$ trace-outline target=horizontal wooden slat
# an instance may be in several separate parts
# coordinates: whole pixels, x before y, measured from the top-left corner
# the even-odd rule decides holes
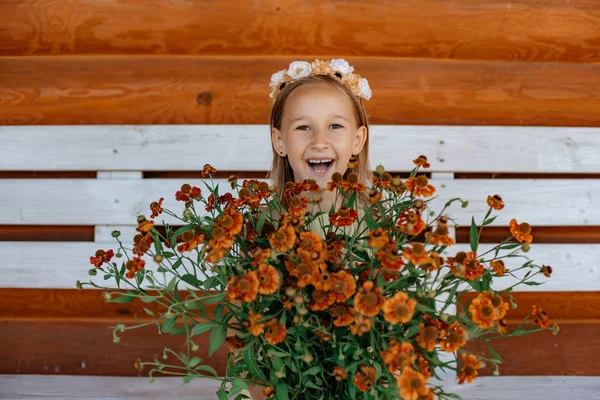
[[[224,171],[268,171],[272,155],[268,125],[149,125],[145,126],[105,125],[71,126],[0,126],[0,146],[3,150],[3,156],[0,160],[0,171],[40,171],[37,175],[43,175],[45,171],[155,171],[199,171],[206,162]],[[371,125],[370,146],[372,168],[382,163],[389,171],[409,171],[413,168],[412,160],[423,154],[429,158],[431,168],[423,171],[465,173],[600,173],[600,158],[596,156],[600,144],[600,128],[534,127]],[[468,163],[464,160],[468,152]]]
[[[298,56],[230,57],[107,56],[89,57],[84,56],[40,57],[0,57],[0,125],[159,124],[263,124],[269,121],[271,106],[268,83],[272,73],[287,67]],[[600,82],[596,79],[600,72],[600,64],[497,61],[462,61],[400,58],[347,58],[357,72],[368,79],[373,91],[373,97],[367,105],[370,123],[377,124],[456,125],[499,125],[600,126]]]
[[[50,226],[42,225],[0,225],[0,241],[62,241],[94,241],[94,226],[72,226],[54,225]]]
[[[534,226],[531,231],[534,236],[534,243],[555,243],[559,244],[576,243],[600,243],[600,226]],[[498,243],[505,239],[510,233],[509,227],[491,227],[489,226],[484,228],[480,237],[480,243]],[[456,229],[456,238],[457,243],[469,243],[470,239],[470,227],[463,227]]]
[[[86,272],[93,266],[89,263],[89,258],[99,248],[117,248],[116,240],[112,246],[106,243],[100,244],[84,242],[80,243],[34,242],[0,242],[0,253],[2,257],[0,264],[0,288],[74,288],[76,280],[85,281],[90,279]],[[600,291],[600,270],[594,267],[594,261],[600,257],[600,245],[562,245],[540,244],[531,246],[531,250],[525,254],[537,264],[551,265],[554,271],[551,278],[537,276],[535,280],[544,284],[537,286],[518,286],[515,290],[548,291]],[[499,290],[516,283],[516,278],[506,276],[494,280],[493,287]],[[468,251],[469,245],[458,244],[443,252],[444,257],[450,256],[459,251]],[[522,265],[527,260],[519,258],[505,259],[507,268],[515,268]],[[112,280],[104,282],[101,276],[97,276],[93,281],[108,287],[116,287]],[[482,254],[494,246],[486,244],[482,244],[477,254]],[[149,259],[145,267],[154,270],[157,265]],[[126,247],[131,247],[131,239],[121,238]],[[518,277],[524,275],[525,271],[521,270],[514,274]],[[499,254],[507,254],[506,250]]]
[[[197,1],[186,2],[124,1],[114,4],[99,0],[77,1],[57,4],[48,0],[31,3],[23,0],[0,3],[0,12],[8,21],[0,38],[0,53],[5,55],[136,54],[268,55],[285,53],[310,54],[338,54],[350,51],[355,56],[492,59],[593,62],[599,60],[600,48],[595,27],[600,25],[600,6],[590,1],[571,1],[567,3],[518,1],[486,0],[475,3],[423,0],[416,2],[389,2],[384,5],[353,0],[335,4],[336,19],[331,19],[332,3],[316,1],[279,3],[275,1],[264,1],[242,8],[235,0],[221,1],[208,7]],[[291,19],[295,29],[289,29]]]
[[[180,215],[183,210],[183,203],[175,201],[174,195],[184,182],[195,185],[208,194],[205,184],[199,179],[180,180],[172,179],[116,180],[14,180],[0,180],[0,224],[7,225],[49,225],[53,224],[72,225],[126,225],[135,224],[139,214],[150,215],[149,204],[161,198],[165,198],[163,206]],[[517,218],[520,223],[524,220],[533,226],[600,225],[600,211],[596,205],[600,199],[600,180],[440,180],[431,179],[430,183],[436,187],[438,196],[429,203],[431,209],[440,214],[448,199],[461,198],[470,203],[464,210],[458,202],[453,203],[444,213],[454,218],[459,226],[470,226],[473,215],[480,224],[488,208],[486,201],[488,195],[500,194],[506,205],[502,211],[493,213],[498,216],[492,226],[507,226],[511,218]],[[172,224],[182,224],[179,220],[164,214],[157,218],[157,222],[167,221]],[[222,194],[230,188],[226,180],[216,180]],[[198,207],[198,212],[204,212],[202,207]]]
[[[199,379],[188,385],[181,385],[181,378],[158,378],[154,384],[148,384],[147,378],[137,377],[80,377],[76,376],[14,375],[0,375],[0,391],[6,400],[68,400],[77,399],[100,400],[135,400],[176,398],[182,400],[216,400],[215,393],[220,385],[218,381],[207,379]],[[428,383],[442,386],[446,392],[459,394],[464,400],[561,400],[575,398],[579,400],[597,400],[597,394],[600,389],[600,377],[554,376],[541,376],[527,377],[501,376],[499,377],[479,377],[471,384],[458,385],[455,378],[449,377],[439,380],[432,378]]]
[[[0,320],[0,337],[3,349],[3,355],[0,359],[0,374],[41,374],[94,375],[141,376],[148,374],[140,373],[134,368],[134,362],[138,357],[150,362],[155,354],[162,358],[164,346],[179,352],[185,351],[185,337],[166,334],[157,335],[157,327],[152,325],[119,334],[122,342],[114,344],[111,330],[106,328],[110,325],[103,321],[70,321],[34,320],[30,321],[18,320]],[[227,345],[221,347],[212,357],[208,357],[209,333],[194,336],[194,342],[200,347],[195,354],[203,359],[205,364],[213,366],[219,374],[224,374],[228,349]],[[170,363],[180,366],[171,354]]]

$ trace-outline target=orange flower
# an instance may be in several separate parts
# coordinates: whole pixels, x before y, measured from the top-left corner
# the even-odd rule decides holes
[[[333,304],[333,300],[327,292],[319,290],[314,290],[311,295],[312,300],[309,304],[309,308],[313,311],[322,311],[327,309]]]
[[[430,262],[429,262],[425,264],[421,264],[419,267],[424,270],[428,271],[432,271],[437,270],[444,264],[444,260],[440,255],[438,252],[432,251],[429,254]]]
[[[152,202],[150,205],[150,209],[152,212],[151,216],[150,217],[151,219],[156,217],[163,212],[163,208],[161,207],[164,200],[164,198],[160,198],[158,202]]]
[[[438,218],[437,228],[432,234],[428,235],[426,239],[430,245],[437,245],[441,244],[445,246],[450,246],[454,244],[455,240],[449,236],[450,232],[448,228],[447,221],[448,221],[447,217],[443,217]]]
[[[478,371],[482,366],[481,362],[477,358],[475,355],[462,353],[461,356],[462,363],[464,364],[458,376],[459,384],[463,384],[466,380],[470,384],[478,375]]]
[[[230,349],[234,350],[243,348],[246,344],[244,340],[240,338],[236,335],[232,336],[228,336],[226,337],[226,341]]]
[[[322,239],[317,233],[310,231],[305,231],[300,233],[299,237],[300,241],[299,245],[300,249],[308,251],[314,250],[319,251],[325,248],[325,244]]]
[[[493,270],[496,274],[497,276],[501,277],[505,275],[506,271],[505,265],[503,261],[501,260],[492,260],[491,262],[490,260],[490,265]]]
[[[412,248],[408,246],[404,248],[403,257],[416,266],[423,264],[426,264],[430,262],[429,254],[426,250],[424,245],[420,243],[411,243]]]
[[[348,180],[343,180],[339,185],[346,191],[350,191],[362,193],[366,190],[366,186],[365,185],[358,182],[359,179],[357,174],[356,173],[352,173],[348,175]]]
[[[125,266],[128,271],[126,275],[127,278],[131,279],[135,277],[136,272],[141,270],[143,269],[145,265],[145,261],[139,257],[132,257],[134,258],[126,262]]]
[[[385,300],[383,307],[384,319],[392,324],[405,323],[409,322],[412,318],[416,305],[416,301],[403,292],[397,292],[392,298]]]
[[[428,361],[421,353],[417,353],[417,364],[419,371],[420,372],[424,375],[426,379],[429,379],[432,375],[429,362]]]
[[[217,226],[221,227],[225,231],[225,235],[229,236],[233,236],[240,233],[242,231],[243,223],[243,216],[237,212],[230,212],[232,213],[222,215],[217,218],[216,222]]]
[[[473,281],[482,275],[484,271],[484,265],[478,260],[475,252],[471,251],[466,253],[465,259],[463,262],[466,267],[464,277],[469,280]]]
[[[487,204],[491,207],[496,210],[501,210],[504,208],[504,204],[502,199],[500,195],[497,194],[493,196],[489,195],[488,195],[487,200]]]
[[[330,217],[330,222],[334,225],[340,227],[349,226],[357,220],[358,216],[358,212],[354,209],[350,209],[347,207],[342,207]]]
[[[411,210],[403,210],[400,215],[398,220],[397,225],[403,233],[414,236],[420,234],[427,226],[422,219],[420,214],[415,212]]]
[[[221,247],[213,247],[215,248],[210,248],[205,258],[206,262],[214,264],[218,262],[225,256],[226,251],[227,250]]]
[[[265,263],[271,256],[271,250],[269,249],[257,248],[252,254],[252,259],[251,264],[255,266],[257,266]]]
[[[398,369],[410,368],[415,360],[413,345],[406,341],[401,342],[403,343],[398,343],[396,339],[392,339],[388,348],[381,353],[382,358],[390,371],[393,375]]]
[[[517,223],[516,219],[512,218],[510,222],[510,231],[512,235],[518,242],[530,244],[533,239],[531,233],[531,227],[528,223],[524,222],[520,224]]]
[[[151,233],[147,232],[149,233],[144,234],[146,235],[140,234],[135,235],[133,239],[134,244],[133,247],[133,254],[141,256],[146,253],[154,242],[154,240]],[[167,247],[169,247],[168,240],[166,243]],[[177,238],[177,242],[181,239]]]
[[[422,348],[429,352],[433,351],[438,341],[440,334],[439,328],[435,325],[428,324],[427,327],[424,323],[420,323],[420,330],[417,334],[416,339],[418,345]]]
[[[457,350],[465,345],[467,341],[466,339],[467,331],[462,327],[458,321],[456,321],[446,329],[442,331],[440,345],[442,350],[448,352],[453,352]]]
[[[192,231],[187,231],[193,234],[190,235],[191,239],[178,246],[177,245],[177,250],[182,253],[185,252],[190,252],[197,248],[200,245],[204,243],[205,237],[206,236],[202,235],[194,236]]]
[[[375,229],[369,232],[369,246],[373,248],[378,249],[387,246],[389,243],[389,238],[387,232],[380,228]]]
[[[228,293],[226,297],[230,301],[237,299],[243,302],[250,302],[255,300],[258,294],[259,282],[256,271],[250,271],[240,278],[234,277],[232,276],[228,278]]]
[[[354,298],[354,309],[363,315],[371,317],[377,315],[383,306],[385,299],[381,294],[384,288],[378,287],[373,291],[374,282],[370,281],[363,282],[363,290],[357,293]]]
[[[549,318],[546,312],[542,310],[541,306],[532,305],[532,311],[531,315],[534,319],[534,323],[538,325],[543,328],[545,328],[549,327],[550,323],[550,322]]]
[[[393,243],[388,246],[388,247],[377,252],[377,256],[381,263],[382,267],[391,270],[395,271],[399,271],[405,264],[395,248]]]
[[[180,191],[176,191],[175,197],[177,201],[183,201],[186,203],[186,207],[190,205],[194,199],[198,198],[201,194],[201,190],[197,187],[186,184],[182,184]]]
[[[292,197],[289,203],[288,210],[291,215],[299,216],[304,215],[308,206],[309,199],[305,197],[300,198],[298,197]]]
[[[330,313],[336,317],[333,322],[334,325],[339,327],[343,326],[347,326],[353,323],[355,319],[355,313],[353,309],[343,304],[338,304],[330,309]]]
[[[335,368],[334,366],[333,372],[335,379],[339,382],[348,379],[348,375],[346,370],[342,367],[340,366],[336,366]]]
[[[469,307],[469,311],[471,314],[471,320],[479,327],[483,329],[490,329],[494,324],[494,322],[497,318],[491,299],[487,296],[479,294],[477,298],[473,299]]]
[[[276,318],[273,318],[265,324],[266,330],[265,334],[265,338],[270,344],[275,345],[283,342],[286,336],[286,325],[280,324]]]
[[[344,302],[350,298],[356,291],[356,282],[355,278],[351,274],[343,270],[332,274],[332,280],[330,285],[330,289],[329,296],[333,298],[333,302]]]
[[[541,271],[546,277],[550,277],[552,272],[552,267],[550,266],[542,265]]]
[[[338,240],[327,244],[326,252],[327,250],[326,260],[333,263],[334,262],[340,257],[342,256],[345,244],[345,240]]]
[[[354,377],[354,384],[358,390],[363,392],[370,391],[374,383],[376,371],[376,369],[372,367],[364,366],[366,365],[360,365],[361,372],[356,373]]]
[[[420,155],[417,159],[413,160],[413,163],[419,167],[428,168],[430,167],[430,165],[426,156],[424,155]]]
[[[368,195],[370,204],[374,205],[380,202],[382,197],[381,193],[379,191],[375,190],[371,190]]]
[[[205,164],[201,173],[200,172],[200,177],[202,178],[206,178],[210,176],[215,174],[217,172],[215,168],[208,164]]]
[[[352,155],[349,161],[348,160],[347,168],[350,169],[355,169],[359,167],[360,163],[356,155]]]
[[[255,314],[253,310],[250,310],[248,318],[242,323],[248,330],[251,335],[256,336],[260,336],[263,332],[265,324],[257,322],[262,318],[262,314]]]
[[[225,230],[218,226],[212,230],[211,234],[212,238],[209,242],[209,246],[212,248],[221,248],[228,249],[232,248],[234,242],[234,238],[230,236],[226,235]]]
[[[291,249],[294,245],[296,241],[296,235],[294,229],[289,226],[285,228],[281,228],[269,236],[269,242],[273,250],[277,252],[286,252]]]
[[[425,396],[430,393],[430,389],[426,387],[427,380],[423,374],[410,368],[405,368],[397,379],[400,395],[403,400],[418,400],[420,396]]]
[[[111,249],[105,252],[105,251],[100,249],[96,251],[95,256],[90,256],[90,263],[94,265],[95,267],[99,268],[101,267],[103,263],[108,263],[114,256],[114,251]]]
[[[431,197],[436,191],[435,187],[429,183],[428,178],[424,175],[420,175],[420,176],[408,178],[405,184],[406,188],[415,196]]]
[[[145,217],[141,216],[138,219],[138,226],[136,227],[136,231],[140,232],[145,233],[149,232],[154,226],[154,222],[152,221],[148,221]]]
[[[261,294],[266,295],[272,294],[276,292],[279,286],[280,280],[280,276],[278,271],[273,267],[269,265],[263,264],[258,267],[257,276],[259,284],[258,292]]]
[[[371,329],[372,325],[371,319],[359,314],[358,313],[355,317],[353,324],[349,326],[352,335],[361,337],[364,333],[368,333]]]

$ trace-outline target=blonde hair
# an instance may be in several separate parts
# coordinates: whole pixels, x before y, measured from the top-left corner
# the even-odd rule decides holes
[[[297,88],[302,85],[313,83],[324,83],[336,88],[348,96],[352,103],[354,113],[359,127],[364,125],[367,129],[367,137],[363,149],[357,156],[359,163],[357,171],[359,182],[366,185],[371,183],[372,173],[370,168],[369,153],[369,142],[370,132],[365,110],[361,99],[354,95],[350,88],[337,79],[328,75],[309,75],[309,76],[299,79],[285,86],[278,95],[272,109],[270,127],[270,133],[274,128],[281,130],[284,106],[290,94]],[[285,183],[289,181],[294,182],[294,174],[287,157],[279,156],[272,144],[273,157],[271,170],[267,177],[273,179],[273,184],[277,187],[279,198],[282,199]],[[362,201],[367,201],[367,195],[360,196]],[[343,177],[347,180],[348,169]]]

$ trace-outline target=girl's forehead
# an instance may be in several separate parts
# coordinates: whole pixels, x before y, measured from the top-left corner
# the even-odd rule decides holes
[[[351,100],[343,93],[335,88],[322,85],[317,86],[315,85],[305,85],[308,87],[299,87],[292,92],[288,98],[285,107],[284,116],[287,119],[294,119],[304,115],[324,116],[343,115],[347,116],[352,115],[353,110]]]

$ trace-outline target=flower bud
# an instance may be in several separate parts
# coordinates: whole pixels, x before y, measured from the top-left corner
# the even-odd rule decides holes
[[[378,165],[375,170],[377,174],[382,175],[385,171],[385,167],[384,169],[383,165]]]
[[[444,313],[443,312],[440,316],[440,319],[444,322],[448,322],[449,316],[448,314]]]
[[[164,259],[164,257],[162,255],[158,254],[153,257],[153,258],[156,263],[161,263]]]
[[[434,290],[429,292],[428,292],[427,296],[428,298],[432,298],[432,299],[436,297],[437,293],[438,292]]]
[[[305,300],[304,295],[300,294],[296,294],[298,295],[294,296],[294,300],[293,298],[294,303],[299,305],[303,304]]]
[[[192,351],[196,351],[200,348],[199,347],[196,343],[192,342]]]
[[[311,326],[308,322],[304,322],[303,325],[303,327],[308,328]]]
[[[292,287],[288,287],[287,289],[286,287],[285,293],[287,296],[291,298],[291,297],[295,296],[296,292],[296,289]]]
[[[113,338],[113,343],[115,344],[120,343],[120,338],[116,336],[114,337]]]
[[[552,327],[552,332],[555,337],[558,333],[560,329],[558,324],[556,323],[554,323]]]
[[[193,217],[193,212],[191,210],[187,209],[183,211],[183,220],[187,222],[188,221]]]
[[[314,359],[314,357],[310,354],[305,354],[302,358],[303,361],[308,364],[311,363]]]
[[[462,203],[461,207],[463,208],[467,208],[469,204],[469,203],[470,202],[466,201]]]
[[[165,318],[172,318],[174,314],[172,312],[168,311],[165,315],[164,314]]]
[[[119,252],[118,251],[115,255],[116,258],[122,258],[123,254]]]
[[[369,353],[372,353],[374,350],[372,346],[370,346],[367,348],[367,352]]]
[[[297,315],[293,317],[293,323],[296,325],[300,324],[301,320],[301,317],[298,315]]]
[[[121,232],[117,230],[113,230],[115,231],[112,231],[111,236],[114,238],[118,238],[121,234]]]
[[[299,309],[298,312],[299,315],[303,316],[307,314],[308,314],[308,309],[307,309],[303,307]],[[305,323],[305,327],[311,326],[307,323]]]
[[[286,377],[285,372],[279,371],[275,373],[276,377],[280,379],[282,379]]]
[[[530,249],[530,245],[526,243],[525,243],[521,246],[521,250],[524,252],[528,252]]]
[[[341,354],[338,356],[338,360],[340,361],[344,361],[346,359],[345,355]]]
[[[76,283],[76,285],[77,289],[82,290],[83,288],[81,282],[78,280]]]
[[[154,377],[150,377],[149,379],[149,383],[154,383],[155,382],[155,378]]]
[[[97,273],[96,269],[93,268],[89,270],[88,273],[91,276],[96,276],[97,274]]]
[[[237,267],[235,267],[238,272],[244,272],[244,268],[239,264],[237,265],[235,266]]]

